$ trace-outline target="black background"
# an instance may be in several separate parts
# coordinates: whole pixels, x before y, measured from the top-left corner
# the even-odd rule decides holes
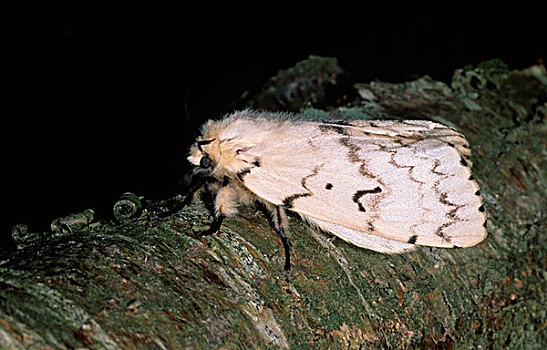
[[[332,3],[313,9],[296,10],[294,4],[252,4],[240,9],[220,8],[212,2],[192,7],[110,2],[72,2],[64,4],[27,4],[13,11],[2,55],[10,62],[4,66],[5,77],[4,142],[5,159],[2,197],[4,201],[1,237],[5,246],[12,225],[25,222],[33,232],[46,231],[52,219],[88,208],[95,208],[99,218],[108,218],[114,201],[126,190],[155,199],[173,193],[176,183],[187,170],[186,151],[192,140],[190,129],[199,126],[205,119],[218,117],[229,111],[230,104],[246,90],[256,90],[280,69],[287,68],[311,54],[336,57],[354,82],[382,81],[401,82],[426,74],[449,84],[454,69],[492,58],[501,58],[512,69],[523,69],[545,58],[545,9],[539,2],[497,3],[495,8],[476,9],[473,4],[445,4],[440,9],[401,9],[394,3],[382,10]],[[190,126],[183,109],[186,102],[191,120]]]

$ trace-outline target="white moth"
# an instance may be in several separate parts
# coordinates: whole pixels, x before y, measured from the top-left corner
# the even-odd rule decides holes
[[[294,116],[245,110],[228,116],[219,121],[208,121],[202,128],[202,135],[191,148],[188,160],[195,166],[191,188],[190,201],[202,188],[215,193],[215,218],[210,229],[201,234],[209,234],[218,230],[224,217],[236,214],[238,203],[249,204],[255,201],[262,202],[271,213],[285,250],[285,270],[290,268],[286,209],[296,212],[307,221],[357,246],[385,253],[402,253],[413,249],[418,245],[449,248],[474,246],[486,237],[486,220],[479,189],[471,174],[470,149],[464,136],[453,128],[430,121],[418,120],[395,121],[377,120],[347,120],[325,121],[295,120]]]

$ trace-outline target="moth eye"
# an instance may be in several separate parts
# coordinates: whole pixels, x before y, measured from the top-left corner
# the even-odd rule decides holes
[[[204,168],[208,168],[212,165],[212,161],[211,160],[208,156],[205,156],[200,159],[200,167]]]

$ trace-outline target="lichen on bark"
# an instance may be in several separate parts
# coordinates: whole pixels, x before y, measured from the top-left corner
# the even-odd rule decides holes
[[[355,85],[358,98],[341,107],[321,111],[308,106],[302,113],[317,118],[361,118],[428,119],[455,126],[467,136],[473,152],[474,176],[480,184],[488,214],[488,238],[478,246],[464,249],[440,249],[423,247],[404,255],[384,255],[355,247],[325,233],[314,231],[295,216],[290,218],[293,266],[289,272],[283,271],[283,248],[266,215],[256,207],[244,208],[238,216],[226,220],[219,233],[197,240],[194,234],[210,222],[208,211],[198,203],[163,218],[146,208],[139,218],[119,224],[97,221],[77,230],[20,239],[20,248],[0,261],[0,347],[11,348],[180,349],[255,348],[333,349],[438,348],[512,348],[543,349],[546,345],[546,296],[545,199],[547,80],[544,66],[537,66],[521,71],[510,71],[501,61],[490,61],[455,71],[451,87],[427,77],[400,84],[378,82]]]

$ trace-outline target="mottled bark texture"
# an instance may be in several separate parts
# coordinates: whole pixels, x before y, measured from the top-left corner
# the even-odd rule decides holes
[[[544,349],[546,345],[546,290],[545,199],[547,80],[544,67],[538,66],[522,71],[511,71],[500,61],[491,61],[455,71],[451,87],[426,77],[411,82],[396,84],[378,82],[356,85],[357,98],[347,105],[326,112],[309,106],[303,113],[316,118],[365,118],[428,119],[455,126],[467,136],[473,151],[474,174],[484,197],[488,219],[488,238],[478,246],[465,249],[420,248],[414,253],[390,256],[360,249],[324,233],[314,231],[296,217],[290,218],[293,268],[288,272],[283,271],[284,258],[281,242],[262,211],[255,208],[242,209],[240,216],[225,220],[220,233],[197,240],[192,236],[212,219],[199,203],[164,218],[152,214],[157,209],[145,209],[140,217],[120,225],[98,221],[72,230],[69,225],[53,234],[34,236],[16,228],[20,249],[3,259],[0,266],[0,348],[181,349],[253,348],[334,349],[438,348],[443,349]]]

